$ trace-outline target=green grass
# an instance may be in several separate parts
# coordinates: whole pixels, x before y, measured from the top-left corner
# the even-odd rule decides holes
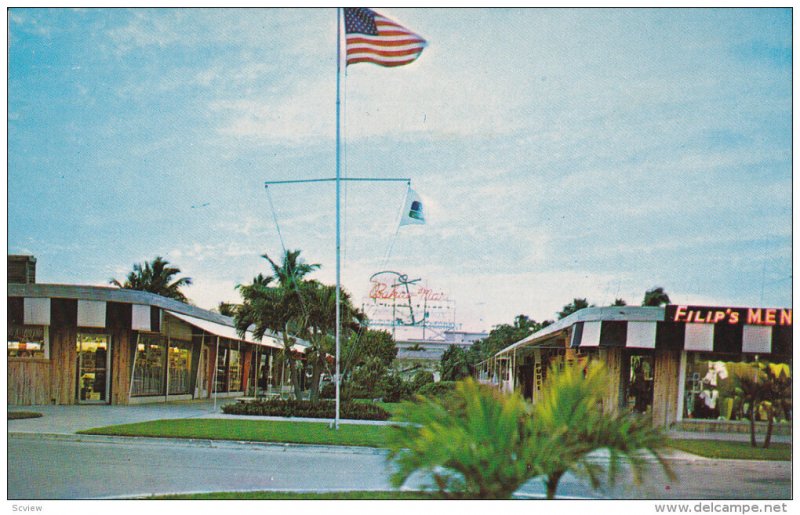
[[[181,438],[331,445],[360,446],[381,448],[386,446],[390,425],[368,425],[340,424],[340,431],[334,431],[325,423],[308,422],[219,419],[174,419],[112,426],[90,429],[80,433],[102,435]],[[684,439],[671,439],[668,443],[669,447],[709,458],[791,461],[791,444],[773,443],[769,449],[752,448],[748,442]]]
[[[95,428],[79,432],[83,434],[204,439],[288,443],[377,447],[384,447],[390,426],[372,425],[340,424],[339,431],[332,430],[326,423],[282,421],[264,421],[221,419],[177,419],[153,421]]]
[[[771,443],[770,448],[766,449],[752,447],[749,442],[722,441],[716,440],[676,439],[670,439],[668,443],[669,447],[709,458],[787,461],[791,461],[792,455],[791,444],[779,443]],[[756,442],[763,446],[763,437]]]
[[[353,491],[331,492],[287,492],[265,491],[255,491],[253,492],[217,492],[198,494],[181,494],[162,496],[155,496],[147,499],[155,499],[208,500],[425,500],[438,498],[432,493],[409,491]]]

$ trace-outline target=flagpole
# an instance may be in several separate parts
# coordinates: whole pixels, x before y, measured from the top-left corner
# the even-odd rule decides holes
[[[337,8],[337,43],[336,50],[337,54],[336,101],[336,319],[335,342],[335,414],[334,425],[335,429],[339,430],[340,400],[340,335],[341,313],[340,299],[341,295],[340,276],[341,265],[340,260],[340,201],[341,169],[340,146],[341,133],[340,120],[341,103],[340,98],[341,66],[341,18],[342,8]]]

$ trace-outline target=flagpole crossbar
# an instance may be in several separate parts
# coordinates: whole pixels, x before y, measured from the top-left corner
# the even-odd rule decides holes
[[[269,187],[271,185],[290,184],[305,183],[328,182],[333,182],[337,181],[337,178],[322,178],[318,179],[305,179],[291,180],[269,181],[265,181],[265,187]],[[412,179],[406,178],[354,178],[339,178],[338,181],[367,182],[405,182],[410,185]]]

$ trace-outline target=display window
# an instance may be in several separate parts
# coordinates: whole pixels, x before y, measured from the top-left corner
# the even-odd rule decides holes
[[[635,354],[628,356],[628,368],[626,394],[626,405],[632,410],[638,413],[647,413],[651,408],[653,400],[654,368],[654,359],[652,355],[646,354]]]
[[[191,343],[174,340],[171,339],[169,349],[169,371],[168,375],[169,381],[169,395],[187,394],[190,393],[191,363]]]
[[[727,354],[687,353],[686,378],[683,412],[683,418],[713,420],[747,420],[750,409],[746,382],[758,373],[759,361],[786,370],[791,377],[791,361],[787,359],[772,359],[750,354],[731,355]],[[776,407],[776,419],[790,421],[792,416],[791,404],[779,400]],[[766,421],[768,416],[764,401],[759,401],[753,410],[755,421]]]
[[[219,347],[217,354],[215,380],[215,392],[219,392],[223,393],[228,391],[228,369],[227,365],[229,357],[230,350],[223,347]]]
[[[136,354],[134,361],[133,382],[131,392],[131,396],[141,396],[164,395],[165,391],[165,380],[166,346],[161,337],[157,335],[140,334],[138,338]]]
[[[49,332],[47,326],[30,326],[8,325],[8,336],[7,357],[12,358],[43,359],[49,359]]]

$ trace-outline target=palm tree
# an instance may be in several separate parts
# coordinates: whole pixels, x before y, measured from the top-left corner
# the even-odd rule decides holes
[[[287,250],[283,256],[282,263],[278,263],[265,254],[261,256],[270,263],[273,273],[270,277],[260,274],[254,278],[251,284],[237,286],[244,301],[237,311],[234,321],[237,329],[241,335],[252,325],[254,337],[261,339],[267,332],[281,333],[282,337],[284,358],[289,362],[290,378],[296,398],[302,398],[300,374],[296,356],[292,348],[296,340],[291,334],[302,331],[302,319],[307,311],[301,294],[304,277],[310,272],[319,268],[319,264],[306,264],[300,259],[300,250]]]
[[[612,304],[610,305],[614,307],[621,306],[626,306],[627,304],[625,300],[621,298],[616,298]]]
[[[562,319],[584,308],[591,307],[586,298],[574,298],[572,303],[565,305],[562,310],[558,314],[558,318]]]
[[[663,287],[655,287],[646,291],[642,302],[642,306],[651,306],[660,307],[671,303],[670,299]]]
[[[120,288],[144,291],[153,293],[182,302],[187,303],[187,299],[180,289],[185,286],[191,286],[192,278],[184,277],[173,281],[173,277],[181,273],[180,268],[169,266],[171,264],[158,255],[153,261],[133,265],[133,269],[126,278],[124,284],[113,278],[108,282]]]
[[[401,486],[413,472],[424,472],[433,478],[442,497],[508,498],[527,480],[540,476],[545,484],[548,498],[554,498],[561,478],[569,471],[588,475],[593,488],[599,487],[603,473],[607,473],[609,484],[614,482],[623,462],[629,465],[635,482],[639,483],[649,464],[647,454],[653,456],[670,478],[675,477],[659,450],[665,445],[664,435],[645,418],[631,413],[609,414],[600,407],[610,377],[601,362],[595,362],[586,367],[577,363],[555,366],[548,371],[543,398],[530,406],[516,392],[506,395],[475,383],[471,378],[457,384],[453,397],[442,399],[418,397],[416,404],[404,403],[395,419],[406,424],[395,426],[390,434],[390,457],[397,468],[392,478],[394,486]],[[608,452],[607,465],[590,455],[604,449]]]
[[[402,403],[396,418],[405,424],[393,426],[389,439],[390,458],[396,467],[390,481],[399,488],[414,472],[423,472],[432,477],[439,495],[446,498],[506,499],[532,476],[526,458],[521,451],[527,435],[523,421],[526,417],[526,403],[517,393],[507,396],[497,390],[477,384],[471,378],[457,384],[450,399],[418,397],[415,403]]]
[[[624,412],[616,414],[604,413],[601,406],[609,380],[608,372],[601,362],[594,362],[585,368],[580,362],[551,367],[543,388],[545,393],[542,399],[533,406],[530,422],[531,437],[526,451],[538,476],[542,476],[545,483],[548,499],[554,499],[561,477],[570,471],[587,475],[593,488],[599,487],[603,465],[589,456],[602,448],[608,451],[608,482],[613,484],[620,469],[620,462],[628,462],[634,481],[638,484],[647,465],[646,455],[650,453],[660,464],[669,478],[674,476],[659,450],[665,446],[664,436],[647,418]]]

